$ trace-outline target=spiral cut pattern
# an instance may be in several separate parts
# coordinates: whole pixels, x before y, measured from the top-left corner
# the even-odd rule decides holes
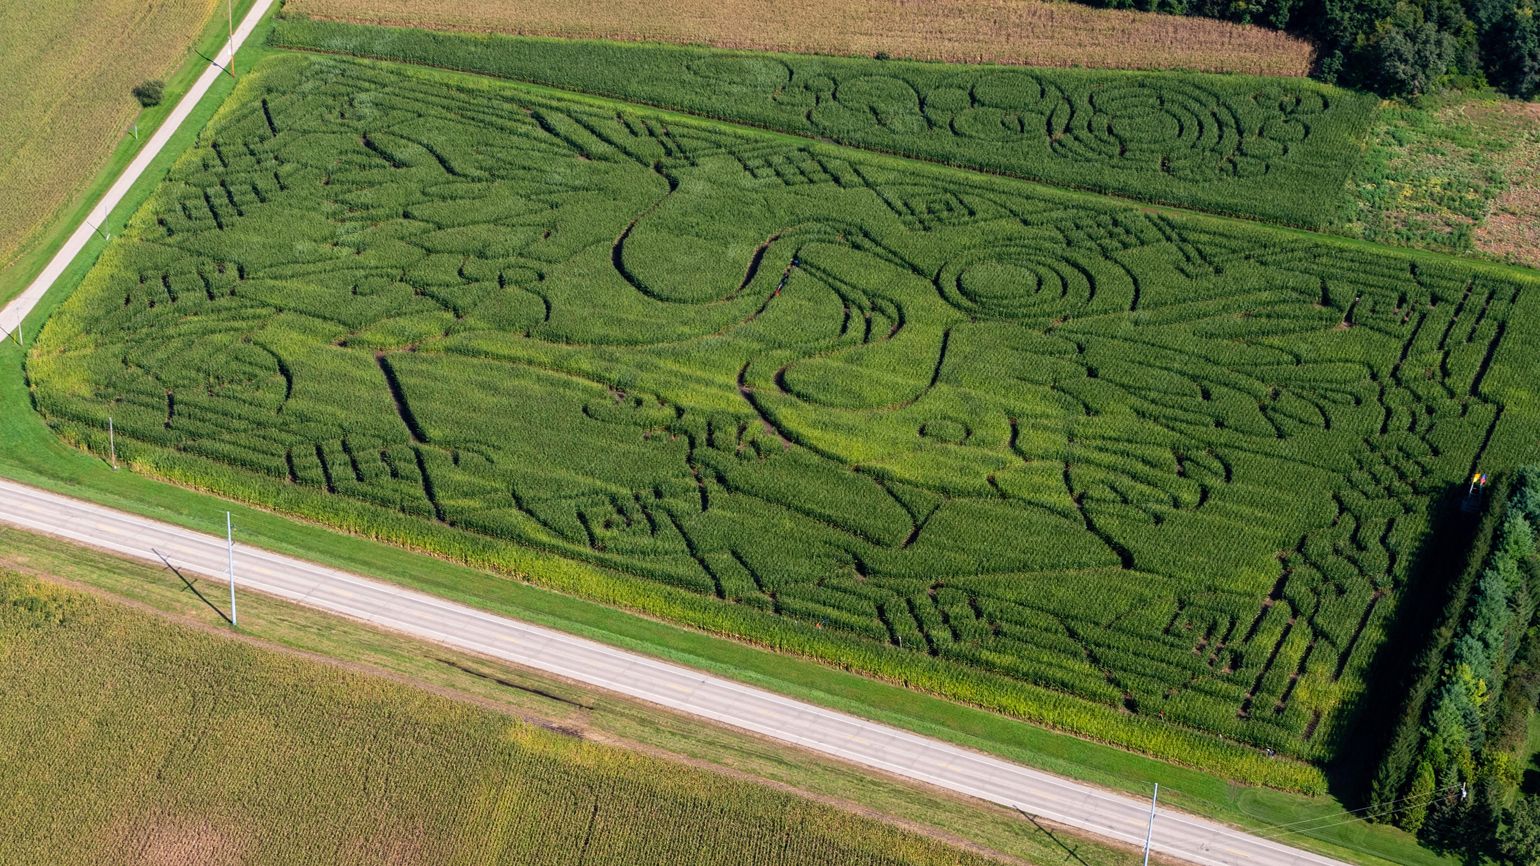
[[[939,287],[944,298],[960,311],[978,319],[1048,319],[1067,316],[1089,305],[1095,290],[1093,278],[1083,267],[1060,255],[1022,246],[1001,246],[973,251],[947,264],[939,277]]]

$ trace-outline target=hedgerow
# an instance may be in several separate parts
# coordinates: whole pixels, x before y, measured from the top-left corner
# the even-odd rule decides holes
[[[1392,809],[1419,769],[1419,755],[1423,744],[1422,725],[1428,706],[1439,683],[1448,649],[1462,623],[1469,598],[1493,545],[1508,500],[1509,478],[1497,478],[1490,494],[1492,505],[1482,513],[1464,558],[1464,567],[1454,579],[1438,581],[1445,587],[1447,598],[1423,648],[1410,667],[1412,674],[1399,714],[1390,726],[1386,749],[1375,769],[1370,788],[1370,804],[1379,809]]]
[[[1374,98],[1304,80],[1196,74],[1014,68],[728,51],[667,45],[522,38],[377,27],[289,18],[279,21],[270,39],[277,45],[433,65],[598,94],[965,167],[1148,200],[1311,227],[1329,224],[1346,202],[1346,177],[1358,160],[1375,106]]]
[[[1540,524],[1540,469],[1530,468],[1519,473],[1506,500],[1495,512],[1489,543],[1474,564],[1480,569],[1463,596],[1456,628],[1445,646],[1436,687],[1424,705],[1415,761],[1403,761],[1397,752],[1380,772],[1377,799],[1389,803],[1395,794],[1407,799],[1396,819],[1409,830],[1421,829],[1431,813],[1464,813],[1469,792],[1487,775],[1499,775],[1486,752],[1488,733],[1497,724],[1506,678],[1535,620],[1537,596],[1540,592],[1540,567],[1535,536]]]
[[[1533,284],[1497,269],[1338,244],[1200,217],[1178,216],[610,103],[556,97],[509,84],[367,62],[287,55],[260,66],[43,332],[27,364],[37,406],[62,436],[103,454],[111,415],[120,456],[137,468],[614,603],[814,657],[1081,734],[1278,787],[1320,789],[1319,763],[1335,756],[1429,523],[1429,501],[1471,470],[1515,465],[1533,445],[1537,411],[1524,357],[1535,351]]]

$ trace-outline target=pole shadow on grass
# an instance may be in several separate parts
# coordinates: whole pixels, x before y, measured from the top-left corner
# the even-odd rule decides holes
[[[197,48],[191,48],[192,52],[196,54],[209,64],[215,66],[228,73],[227,65],[210,57]]]
[[[1066,852],[1066,861],[1070,860],[1083,866],[1090,866],[1078,853],[1076,849],[1071,847],[1051,830],[1040,822],[1036,816],[1029,813],[1018,806],[1016,810],[1031,823],[1042,833],[1055,844]]]
[[[170,571],[180,578],[187,588],[193,593],[206,605],[229,624],[234,625],[230,617],[216,606],[206,597],[202,593],[189,578],[169,562],[167,558],[157,550],[152,549]]]

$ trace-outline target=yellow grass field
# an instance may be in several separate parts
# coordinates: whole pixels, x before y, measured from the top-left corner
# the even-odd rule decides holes
[[[288,0],[285,11],[317,18],[402,26],[577,38],[601,38],[704,44],[718,47],[811,53],[870,55],[880,51],[911,59],[1060,66],[1190,70],[1297,76],[1307,74],[1312,57],[1310,44],[1278,32],[1212,20],[1099,9],[1048,0],[655,0],[649,3],[622,3],[611,0]]]
[[[994,862],[879,822],[744,781],[534,727],[480,707],[157,617],[100,597],[0,571],[0,807],[0,861],[10,866],[237,866],[519,864],[523,866],[728,866],[986,866]]]
[[[0,172],[0,270],[14,261],[24,244],[43,228],[97,173],[130,128],[140,107],[130,90],[142,80],[167,77],[183,59],[211,13],[217,0],[49,0],[40,3],[0,2]]]

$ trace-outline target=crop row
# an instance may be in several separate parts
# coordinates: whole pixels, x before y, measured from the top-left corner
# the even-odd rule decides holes
[[[525,725],[498,713],[389,682],[187,628],[74,591],[0,572],[0,633],[7,658],[0,686],[11,699],[0,711],[0,737],[28,747],[9,751],[0,785],[0,860],[19,866],[144,862],[176,866],[214,863],[364,864],[397,862],[559,864],[708,864],[769,863],[870,866],[983,864],[981,857],[767,787]]]

